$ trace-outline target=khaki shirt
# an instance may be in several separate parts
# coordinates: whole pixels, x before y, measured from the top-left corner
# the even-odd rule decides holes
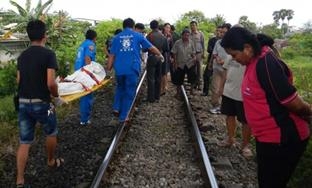
[[[224,64],[228,64],[231,59],[232,59],[231,55],[227,54],[223,47],[221,45],[221,39],[217,41],[214,47],[213,52],[212,54],[217,56],[223,60],[224,62]],[[218,69],[219,71],[223,71],[223,68],[221,64],[217,63],[217,61],[214,57],[213,62],[213,69]]]
[[[191,40],[193,41],[196,53],[204,52],[204,37],[202,33],[203,32],[198,31],[196,32],[191,32],[190,37]]]
[[[196,52],[192,41],[190,40],[187,42],[183,42],[182,39],[178,39],[180,40],[176,41],[171,51],[172,53],[176,55],[176,62],[178,67],[183,69],[185,65],[189,68],[193,66],[194,64],[194,58],[193,58]]]

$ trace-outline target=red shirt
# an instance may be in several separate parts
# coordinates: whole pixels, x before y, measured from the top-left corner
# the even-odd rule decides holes
[[[247,121],[251,129],[253,134],[259,142],[276,143],[287,143],[296,142],[308,138],[310,133],[308,127],[308,123],[297,115],[289,111],[284,105],[292,101],[297,96],[297,92],[292,83],[292,76],[291,72],[285,63],[278,59],[268,47],[263,47],[260,56],[253,58],[247,66],[242,85],[242,92],[244,108]]]

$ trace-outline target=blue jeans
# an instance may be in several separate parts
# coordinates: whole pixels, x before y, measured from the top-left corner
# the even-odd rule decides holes
[[[40,123],[40,124],[43,128],[44,133],[48,136],[56,136],[58,132],[57,127],[55,108],[48,103],[44,102],[39,102],[41,103],[20,103],[19,105],[18,120],[18,124],[20,129],[19,133],[20,137],[20,143],[23,144],[30,144],[33,142],[34,138],[35,126],[37,122]]]
[[[87,95],[80,98],[80,121],[85,123],[89,120],[90,120],[92,108],[93,102],[93,93],[91,93]]]
[[[117,85],[114,99],[113,108],[114,110],[119,112],[119,121],[123,122],[126,118],[131,106],[133,100],[135,96],[138,79],[138,75],[134,74],[130,74],[132,75],[116,75]]]

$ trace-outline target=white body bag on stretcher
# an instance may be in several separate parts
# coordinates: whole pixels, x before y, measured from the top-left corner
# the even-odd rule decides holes
[[[60,96],[70,95],[74,94],[91,90],[94,86],[98,85],[103,81],[106,76],[106,73],[103,67],[103,66],[98,63],[92,61],[91,63],[83,67],[76,71],[72,74],[66,77],[60,82],[58,82],[58,92]]]

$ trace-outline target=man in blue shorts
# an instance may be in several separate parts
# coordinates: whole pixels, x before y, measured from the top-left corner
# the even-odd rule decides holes
[[[60,105],[65,101],[58,97],[58,89],[55,80],[55,72],[58,68],[56,60],[56,56],[54,52],[44,47],[47,39],[45,24],[39,20],[29,21],[27,28],[27,33],[32,45],[20,54],[17,61],[17,80],[18,84],[19,106],[18,119],[20,143],[17,153],[17,174],[16,185],[21,188],[25,187],[24,173],[28,157],[30,146],[34,139],[35,126],[38,122],[42,127],[46,136],[47,165],[51,167],[58,167],[65,162],[63,158],[54,158],[57,142],[57,135],[58,131],[57,126],[55,108],[51,102],[51,96],[54,97],[55,106]]]
[[[114,100],[113,107],[113,113],[119,117],[119,122],[123,122],[127,120],[128,111],[130,110],[131,104],[135,96],[136,89],[138,80],[141,70],[141,58],[140,53],[141,49],[147,49],[151,52],[155,54],[163,61],[165,61],[159,50],[150,43],[142,34],[137,32],[133,30],[135,23],[133,19],[128,18],[123,21],[123,31],[115,36],[112,42],[111,51],[109,57],[107,66],[107,70],[110,71],[114,67],[115,72],[115,76],[117,83]]]

